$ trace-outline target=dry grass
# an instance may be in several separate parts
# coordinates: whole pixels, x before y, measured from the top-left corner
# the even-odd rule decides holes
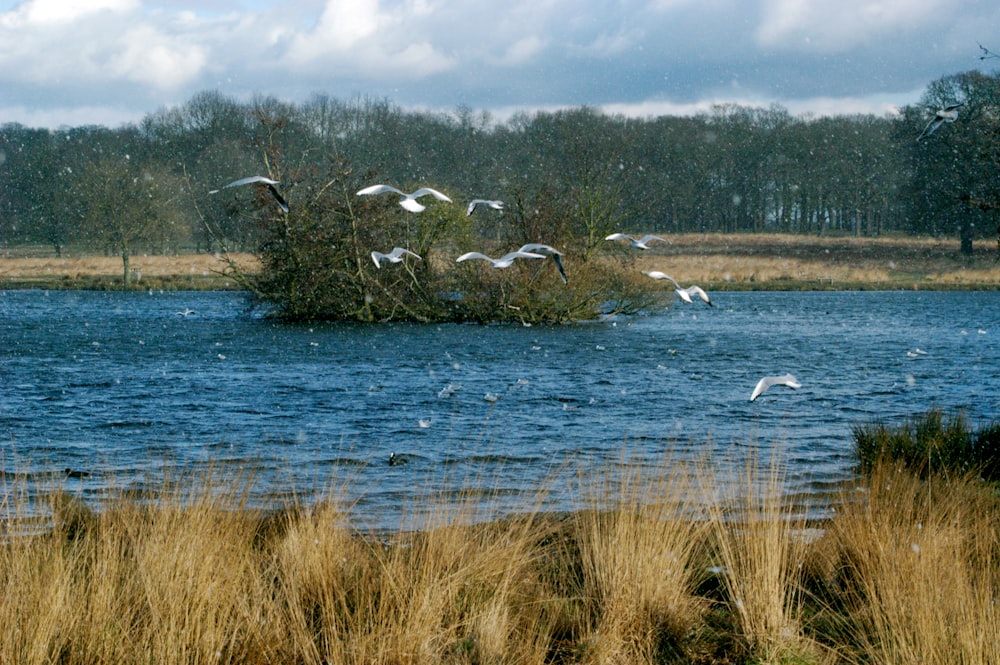
[[[995,601],[1000,588],[1000,499],[976,479],[924,481],[895,469],[878,468],[863,491],[846,492],[819,539],[803,539],[803,521],[783,497],[779,472],[749,469],[730,497],[704,498],[720,488],[708,472],[664,463],[663,467],[589,473],[581,509],[563,517],[528,512],[488,523],[471,523],[471,509],[429,510],[421,530],[378,536],[352,531],[336,499],[265,513],[248,508],[242,500],[248,486],[206,478],[186,489],[171,485],[155,499],[124,496],[93,513],[63,493],[49,497],[53,523],[38,535],[4,534],[0,546],[0,662],[32,664],[206,663],[265,664],[582,663],[1000,663],[1000,617]],[[17,513],[21,494],[14,491],[6,508]]]
[[[975,242],[973,258],[960,255],[957,241],[921,238],[890,238],[818,237],[771,234],[722,235],[718,234],[687,234],[669,237],[672,244],[656,246],[637,260],[639,270],[662,270],[682,282],[699,283],[714,290],[752,288],[993,288],[1000,282],[1000,264],[994,241]]]
[[[773,234],[683,234],[670,236],[671,245],[655,245],[645,253],[624,252],[635,261],[635,276],[642,270],[661,270],[684,282],[698,283],[710,289],[897,288],[951,289],[956,288],[996,288],[1000,281],[1000,263],[995,241],[976,241],[974,258],[960,255],[957,241],[928,238],[888,237],[869,238],[804,236]],[[54,258],[45,248],[12,249],[0,257],[0,285],[57,288],[113,288],[121,279],[121,259],[114,257],[80,255],[72,258]],[[137,286],[155,288],[234,288],[234,284],[220,275],[227,265],[212,254],[183,254],[174,256],[145,255],[132,257],[132,267],[141,272],[144,281]],[[253,254],[237,254],[232,257],[247,273],[259,270],[259,262]],[[427,257],[442,268],[452,267],[452,256]],[[609,248],[612,257],[617,249]]]
[[[881,466],[870,477],[865,495],[845,502],[816,555],[825,562],[828,590],[854,622],[851,638],[855,662],[875,662],[890,665],[916,663],[961,663],[977,665],[1000,662],[1000,607],[996,606],[1000,587],[1000,503],[995,487],[987,487],[970,478],[951,482],[935,476],[925,482],[892,466]]]
[[[83,255],[74,257],[30,256],[12,256],[0,257],[0,285],[33,286],[44,288],[108,288],[121,287],[122,263],[120,257]],[[224,260],[214,254],[183,254],[174,256],[154,255],[133,256],[130,260],[130,266],[137,278],[135,286],[141,288],[183,287],[188,288],[234,288],[233,279],[223,276],[228,266]],[[239,254],[231,256],[243,270],[253,271],[258,266],[257,259],[251,254]]]
[[[711,503],[709,509],[715,537],[714,541],[727,610],[734,622],[742,646],[750,656],[761,662],[812,662],[818,659],[819,648],[804,635],[801,620],[801,566],[808,542],[805,517],[794,512],[783,486],[783,474],[776,462],[765,473],[752,461],[747,464],[745,480],[736,487],[737,497]]]

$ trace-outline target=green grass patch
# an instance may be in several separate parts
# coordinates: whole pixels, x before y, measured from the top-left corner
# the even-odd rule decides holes
[[[990,481],[1000,481],[1000,422],[994,422],[974,429],[961,411],[948,415],[938,409],[932,409],[924,414],[913,417],[901,424],[894,426],[879,421],[857,426],[852,430],[860,472],[868,473],[882,462],[899,464],[923,477],[933,474],[951,475],[975,473]]]

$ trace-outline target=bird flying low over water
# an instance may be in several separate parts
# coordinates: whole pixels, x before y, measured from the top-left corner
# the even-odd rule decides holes
[[[219,189],[211,190],[208,194],[213,194],[217,193],[223,189],[240,186],[248,184],[258,183],[266,185],[275,199],[282,211],[288,213],[290,208],[275,186],[280,182],[264,176],[257,175],[243,178],[236,180],[225,185]]]
[[[955,103],[938,110],[921,133],[916,139],[918,142],[929,136],[941,126],[945,122],[954,123],[958,116],[958,109],[965,103]]]
[[[671,277],[660,271],[642,271],[642,274],[646,275],[655,280],[668,280],[674,284],[677,295],[686,303],[693,304],[692,296],[696,296],[709,305],[713,306],[707,293],[700,287],[695,285],[683,288]]]
[[[377,268],[381,268],[383,263],[399,263],[403,261],[406,255],[413,256],[418,260],[422,260],[420,256],[411,251],[401,247],[394,247],[392,251],[387,254],[376,251],[371,251],[371,256]]]
[[[643,250],[648,249],[649,243],[656,241],[670,243],[665,239],[655,235],[646,235],[639,239],[637,239],[629,235],[621,233],[613,233],[605,238],[605,240],[629,240],[631,246],[635,248]]]
[[[394,193],[401,196],[399,203],[403,208],[416,214],[427,208],[416,200],[425,195],[431,195],[440,201],[451,202],[452,200],[442,193],[433,189],[425,187],[408,194],[394,187],[382,184],[377,184],[360,190],[355,194],[360,196],[367,195],[372,195],[384,193]]]
[[[780,376],[766,376],[760,379],[753,391],[749,401],[753,401],[758,397],[769,389],[772,385],[783,385],[797,390],[801,385],[792,374],[787,373]]]
[[[518,251],[514,251],[496,259],[490,257],[484,254],[477,252],[471,252],[464,254],[456,259],[456,262],[461,262],[473,259],[479,259],[489,261],[494,268],[505,268],[511,266],[516,259],[545,259],[544,255],[538,253]]]
[[[503,201],[495,200],[473,199],[469,204],[467,211],[467,216],[471,216],[476,208],[476,207],[481,206],[488,207],[495,210],[503,210],[504,206]]]
[[[562,262],[562,253],[553,247],[545,244],[537,243],[527,243],[516,251],[524,253],[540,254],[544,256],[550,256],[556,265],[561,278],[564,283],[568,283],[567,277]]]

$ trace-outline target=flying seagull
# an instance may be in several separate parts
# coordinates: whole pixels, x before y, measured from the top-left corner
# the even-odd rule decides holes
[[[983,60],[991,58],[1000,58],[1000,55],[994,53],[987,48],[979,44],[979,48],[982,50],[982,54],[979,59]]]
[[[495,200],[473,199],[469,204],[467,211],[467,216],[471,216],[473,213],[476,207],[481,205],[496,210],[503,210],[504,205],[503,201]]]
[[[451,202],[451,199],[442,193],[427,187],[421,188],[409,194],[403,192],[395,187],[381,184],[367,187],[357,192],[358,196],[388,193],[395,193],[402,197],[399,203],[403,208],[416,214],[427,208],[416,200],[425,195],[432,195],[437,199],[442,201]]]
[[[471,252],[464,254],[455,261],[460,262],[473,259],[482,259],[490,262],[494,268],[505,268],[511,266],[515,260],[519,258],[528,259],[545,259],[544,255],[538,253],[519,251],[513,251],[499,258],[495,259],[478,252]]]
[[[759,396],[765,392],[773,385],[784,385],[790,388],[796,389],[801,387],[801,385],[792,374],[788,373],[780,376],[765,376],[757,383],[750,397],[750,401],[754,401]]]
[[[677,295],[685,302],[691,304],[693,303],[692,296],[696,296],[709,305],[713,306],[706,292],[699,286],[693,285],[683,289],[673,278],[660,271],[642,271],[642,274],[646,275],[655,280],[668,280],[674,284]]]
[[[217,193],[223,189],[255,183],[261,183],[267,185],[268,188],[283,212],[288,213],[290,208],[285,200],[278,191],[275,186],[280,182],[264,176],[257,175],[243,178],[236,180],[225,185],[219,189],[211,190],[208,194],[213,194]]]
[[[620,240],[627,239],[632,247],[643,250],[648,249],[648,244],[653,241],[668,242],[666,239],[655,235],[646,235],[639,239],[637,239],[629,235],[621,233],[613,233],[605,238],[605,240]]]
[[[938,110],[921,133],[917,138],[918,142],[928,137],[935,131],[945,122],[954,123],[958,116],[958,109],[965,103],[955,103]]]
[[[553,247],[545,244],[535,243],[528,243],[519,248],[517,252],[539,254],[546,256],[551,256],[556,265],[561,278],[564,283],[568,282],[562,262],[562,253]]]
[[[421,261],[421,257],[415,253],[402,247],[394,247],[392,251],[387,254],[376,251],[371,251],[371,256],[377,268],[381,268],[383,263],[399,263],[403,261],[405,255],[410,255]]]

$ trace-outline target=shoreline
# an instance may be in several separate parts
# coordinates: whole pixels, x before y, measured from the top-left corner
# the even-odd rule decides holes
[[[871,238],[799,236],[779,234],[687,234],[667,236],[670,244],[655,246],[645,253],[607,252],[606,259],[626,261],[625,270],[663,270],[682,282],[696,283],[711,291],[784,290],[992,290],[1000,288],[1000,255],[990,239],[975,242],[973,257],[960,255],[958,241],[933,238],[877,237]],[[121,290],[122,259],[114,256],[84,255],[56,257],[45,247],[9,248],[0,255],[0,289]],[[229,275],[226,260],[218,254],[192,253],[171,255],[136,255],[129,260],[136,280],[129,288],[133,290],[240,290],[237,282]],[[257,257],[249,252],[229,255],[244,270],[252,274],[259,264]]]

